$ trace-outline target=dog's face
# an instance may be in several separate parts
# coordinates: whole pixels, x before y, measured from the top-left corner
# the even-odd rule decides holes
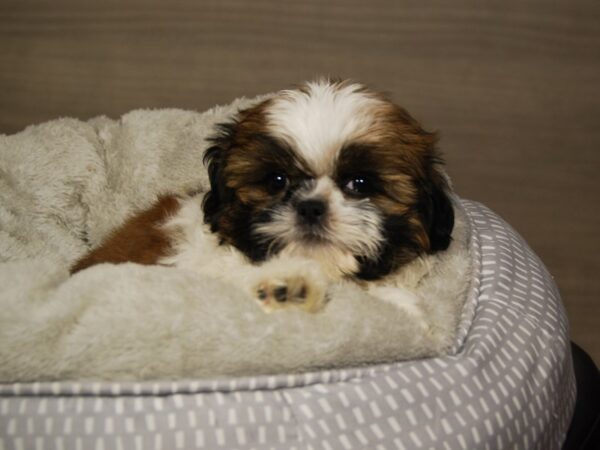
[[[253,261],[262,261],[276,254],[296,255],[317,259],[330,274],[342,274],[368,280],[380,278],[423,254],[448,248],[454,219],[452,205],[446,193],[448,188],[444,176],[438,171],[439,159],[435,148],[436,136],[426,131],[404,110],[361,85],[345,82],[317,81],[295,90],[283,91],[256,106],[241,112],[235,121],[221,126],[221,134],[213,139],[214,144],[205,154],[211,186],[204,200],[205,220],[222,239],[242,251]]]

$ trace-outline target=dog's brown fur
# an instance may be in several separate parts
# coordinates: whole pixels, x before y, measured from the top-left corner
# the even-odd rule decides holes
[[[71,273],[75,273],[93,265],[101,263],[115,263],[132,262],[147,265],[156,265],[161,257],[168,255],[171,245],[169,236],[161,227],[165,220],[176,212],[179,208],[179,203],[175,196],[166,195],[162,197],[149,209],[139,213],[130,218],[120,227],[113,232],[100,246],[93,250],[71,267]]]

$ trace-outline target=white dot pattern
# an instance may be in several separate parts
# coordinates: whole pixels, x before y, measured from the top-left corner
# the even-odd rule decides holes
[[[439,449],[560,449],[575,405],[575,387],[565,312],[551,276],[519,235],[491,211],[478,203],[462,200],[472,227],[471,254],[479,270],[472,282],[471,293],[464,308],[456,344],[450,356],[363,368],[300,374],[228,379],[140,383],[37,383],[0,385],[0,450],[35,449],[55,450],[170,449]]]

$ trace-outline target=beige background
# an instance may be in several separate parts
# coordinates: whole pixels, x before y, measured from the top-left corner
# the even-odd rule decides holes
[[[527,1],[340,1],[302,0],[202,1],[118,0],[108,1],[52,0],[45,1],[1,0],[0,5],[0,133],[13,133],[30,124],[62,116],[91,117],[100,113],[115,117],[133,108],[168,106],[202,110],[237,97],[273,91],[321,74],[351,77],[387,91],[429,128],[441,131],[441,145],[457,190],[462,196],[483,202],[506,218],[529,242],[555,276],[569,314],[573,338],[600,362],[600,172],[600,4],[597,0]]]

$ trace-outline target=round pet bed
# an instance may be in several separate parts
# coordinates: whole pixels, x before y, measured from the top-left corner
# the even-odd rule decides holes
[[[220,449],[405,449],[432,448],[461,449],[490,448],[559,449],[565,437],[574,405],[575,388],[565,312],[551,276],[520,236],[493,212],[478,203],[461,200],[471,227],[471,251],[475,274],[462,315],[456,344],[448,356],[351,369],[286,375],[169,382],[89,383],[66,382],[10,384],[0,386],[0,448],[5,449],[106,449]]]
[[[306,372],[305,367],[323,367],[318,364],[295,367],[288,354],[282,375],[237,376],[233,369],[227,377],[197,376],[202,378],[172,381],[166,376],[142,382],[74,382],[71,370],[90,378],[104,367],[93,367],[98,359],[92,350],[65,371],[56,365],[56,353],[69,355],[70,341],[62,340],[65,324],[86,334],[85,325],[55,319],[104,310],[89,307],[112,297],[98,297],[105,280],[97,276],[110,272],[118,283],[128,283],[132,277],[157,287],[169,268],[128,265],[93,268],[69,278],[63,264],[76,259],[99,242],[132,211],[149,206],[159,192],[205,191],[208,185],[201,157],[214,126],[255,100],[239,100],[203,113],[176,110],[134,111],[116,121],[101,117],[85,122],[65,118],[32,127],[12,136],[0,136],[0,258],[11,262],[0,265],[0,380],[35,380],[43,378],[56,381],[0,384],[0,449],[271,449],[463,449],[490,448],[559,449],[564,440],[574,406],[575,388],[566,317],[551,276],[523,240],[503,220],[479,203],[457,199],[464,239],[469,269],[457,285],[459,300],[427,298],[440,338],[423,347],[422,331],[412,332],[410,321],[390,305],[372,306],[348,297],[350,317],[345,323],[349,333],[337,350],[364,344],[352,324],[364,319],[390,315],[384,333],[371,333],[371,346],[360,350],[378,365],[337,364],[337,369]],[[333,299],[321,315],[273,314],[268,320],[283,325],[319,321],[343,304]],[[246,314],[262,322],[265,315],[252,305],[222,301],[208,312],[229,303],[236,318]],[[114,329],[83,341],[109,349]],[[182,333],[176,313],[164,330]],[[183,283],[190,277],[181,272],[167,274]],[[50,332],[51,345],[46,346],[40,329]],[[121,320],[121,332],[128,332],[128,320]],[[454,268],[453,260],[446,259],[445,268]],[[93,296],[88,285],[96,278]],[[157,352],[149,343],[147,356]],[[387,353],[371,356],[384,346]],[[391,340],[389,323],[397,336]],[[164,310],[171,303],[158,301]]]

